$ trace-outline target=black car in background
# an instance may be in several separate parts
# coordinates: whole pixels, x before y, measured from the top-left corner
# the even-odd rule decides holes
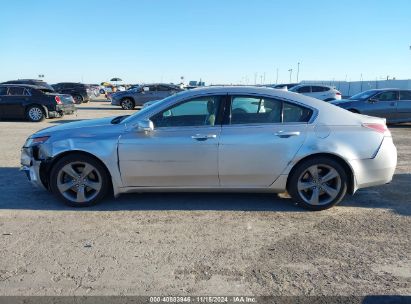
[[[388,123],[398,123],[411,122],[411,90],[401,89],[374,89],[372,90],[364,91],[349,98],[330,102],[333,104],[350,111],[356,113],[385,118]]]
[[[41,121],[45,118],[51,118],[60,117],[67,114],[73,114],[76,110],[73,98],[69,95],[58,94],[52,90],[39,86],[18,84],[0,84],[0,118],[12,119],[19,118],[24,118],[30,121],[37,122]]]
[[[54,90],[52,86],[42,80],[36,79],[20,79],[16,80],[12,80],[1,83],[2,84],[22,84],[33,85],[47,89],[52,91]]]
[[[93,92],[88,85],[81,83],[66,82],[62,82],[62,83],[53,84],[52,86],[56,92],[63,94],[68,94],[72,96],[74,100],[77,104],[89,102],[90,100],[93,96]]]

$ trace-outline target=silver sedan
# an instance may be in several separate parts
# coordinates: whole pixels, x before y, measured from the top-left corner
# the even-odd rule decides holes
[[[303,207],[313,210],[326,209],[340,202],[347,193],[353,194],[357,189],[391,182],[396,167],[397,153],[384,119],[355,114],[330,104],[295,93],[268,88],[244,87],[211,87],[186,91],[169,97],[132,115],[68,123],[39,131],[28,138],[22,150],[21,164],[29,179],[35,184],[49,190],[71,206],[89,206],[96,203],[111,191],[116,196],[122,193],[152,191],[223,191],[287,193]]]

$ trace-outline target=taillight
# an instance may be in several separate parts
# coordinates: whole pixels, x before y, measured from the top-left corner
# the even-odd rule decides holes
[[[55,96],[55,100],[57,104],[62,104],[62,102],[59,96]]]
[[[381,123],[363,123],[362,126],[367,128],[371,129],[380,133],[384,133],[388,130],[386,125]]]
[[[338,90],[336,93],[336,95],[342,96],[341,95],[341,94]]]

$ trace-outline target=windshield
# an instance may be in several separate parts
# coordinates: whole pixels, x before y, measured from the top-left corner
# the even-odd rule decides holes
[[[367,99],[374,95],[377,92],[373,90],[369,90],[371,91],[367,91],[356,94],[349,98],[349,100],[362,100]]]
[[[55,93],[55,91],[51,89],[42,88],[38,90],[44,94],[48,94]]]

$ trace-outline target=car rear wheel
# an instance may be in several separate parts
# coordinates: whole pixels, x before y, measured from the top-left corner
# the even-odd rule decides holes
[[[29,107],[28,107],[26,111],[26,117],[29,121],[34,122],[38,122],[42,121],[45,117],[44,109],[41,106],[37,105],[33,105]]]
[[[64,157],[58,161],[51,171],[50,178],[50,185],[52,192],[65,202],[68,205],[74,207],[87,207],[95,204],[105,196],[109,187],[109,178],[106,170],[100,162],[90,156],[84,155],[75,154]]]
[[[83,97],[80,95],[73,95],[73,98],[76,104],[81,104],[83,101]]]
[[[299,164],[290,177],[288,185],[288,190],[292,198],[303,207],[307,209],[317,211],[327,209],[339,203],[344,197],[347,191],[347,175],[343,167],[336,161],[330,158],[324,157],[316,157]]]
[[[125,99],[122,99],[120,104],[123,109],[126,110],[130,110],[134,109],[135,105],[134,101],[132,99],[128,98],[123,98]]]

